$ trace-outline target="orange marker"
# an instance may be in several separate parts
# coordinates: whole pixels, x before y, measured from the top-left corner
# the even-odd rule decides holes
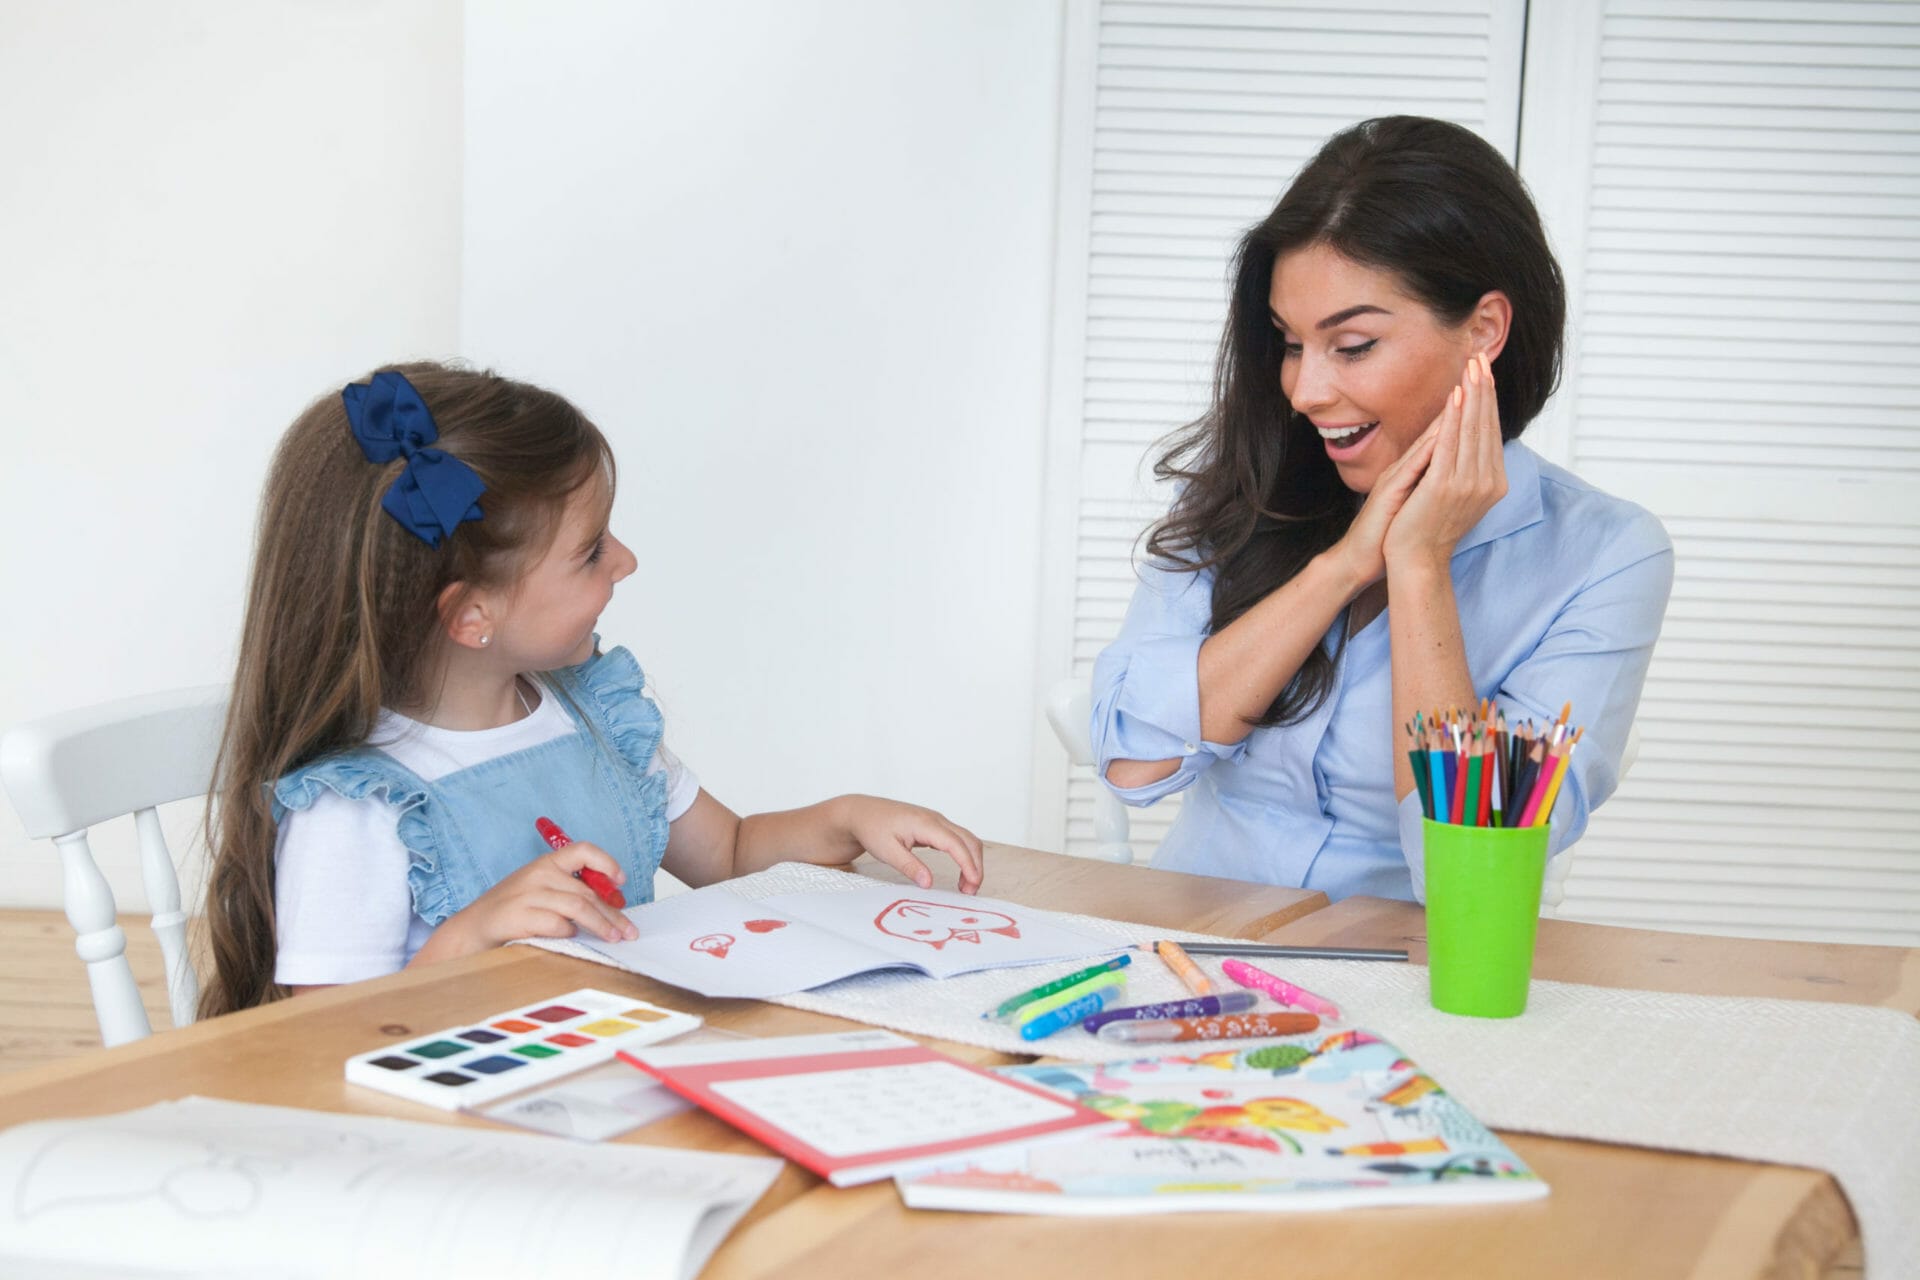
[[[1171,940],[1161,940],[1154,944],[1156,952],[1193,995],[1202,996],[1212,994],[1213,989],[1211,982],[1179,945]]]

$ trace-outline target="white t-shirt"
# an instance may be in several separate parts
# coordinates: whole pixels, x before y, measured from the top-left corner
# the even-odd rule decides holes
[[[350,800],[324,787],[310,809],[287,812],[279,826],[276,849],[277,983],[292,985],[339,984],[383,975],[403,968],[433,930],[414,912],[408,882],[409,854],[398,835],[398,810],[381,799]],[[548,695],[524,718],[500,727],[471,731],[444,730],[383,709],[370,742],[426,781],[579,731],[558,698]],[[647,772],[667,775],[667,820],[676,820],[692,806],[700,789],[698,779],[661,742]]]

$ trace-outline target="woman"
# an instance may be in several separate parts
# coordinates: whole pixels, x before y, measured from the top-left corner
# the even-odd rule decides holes
[[[1365,122],[1332,138],[1240,245],[1211,409],[1172,442],[1155,471],[1181,484],[1174,506],[1147,538],[1148,559],[1120,634],[1095,663],[1093,735],[1100,773],[1123,800],[1143,805],[1187,789],[1182,811],[1153,861],[1158,867],[1350,894],[1423,899],[1420,810],[1402,727],[1421,709],[1469,708],[1490,696],[1512,721],[1550,722],[1568,700],[1586,731],[1553,811],[1550,853],[1572,842],[1616,784],[1621,756],[1672,583],[1672,547],[1655,517],[1542,460],[1518,441],[1558,379],[1565,304],[1562,280],[1527,192],[1503,157],[1469,130],[1435,120],[1394,116]]]

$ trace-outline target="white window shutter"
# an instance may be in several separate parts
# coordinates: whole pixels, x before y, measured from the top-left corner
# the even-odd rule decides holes
[[[1149,476],[1154,443],[1204,411],[1225,314],[1229,260],[1242,232],[1266,214],[1300,166],[1332,133],[1367,117],[1399,113],[1432,115],[1474,128],[1512,158],[1516,140],[1524,8],[1522,0],[1380,0],[1361,9],[1277,0],[1248,4],[1145,3],[1135,0],[1068,0],[1062,109],[1060,207],[1038,690],[1066,675],[1087,680],[1093,659],[1117,630],[1134,584],[1132,558],[1137,538],[1168,504]],[[1042,846],[1089,854],[1096,782],[1087,768],[1070,769],[1044,725],[1037,732],[1033,840]],[[1132,813],[1135,857],[1145,860],[1177,810],[1173,800]]]
[[[1520,168],[1540,200],[1572,287],[1573,359],[1536,445],[1608,491],[1643,503],[1663,519],[1676,544],[1676,586],[1639,715],[1642,754],[1577,849],[1561,915],[1645,927],[1912,946],[1920,943],[1920,4],[1743,2],[1735,0],[1575,0],[1533,6]]]

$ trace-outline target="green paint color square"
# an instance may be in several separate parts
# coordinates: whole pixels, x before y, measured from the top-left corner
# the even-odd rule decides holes
[[[558,1055],[560,1051],[544,1045],[534,1044],[530,1044],[517,1047],[512,1052],[532,1058],[546,1058]]]
[[[443,1058],[470,1051],[474,1046],[446,1040],[441,1040],[414,1047],[407,1051],[420,1057],[432,1059]]]

